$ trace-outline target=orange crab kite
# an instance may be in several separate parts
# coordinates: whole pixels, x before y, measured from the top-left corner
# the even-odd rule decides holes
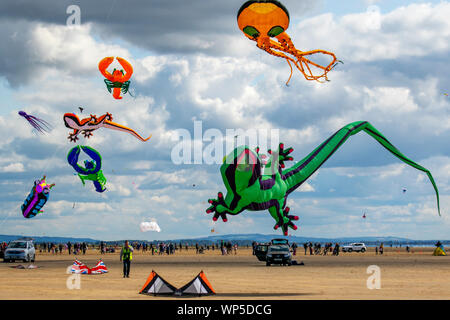
[[[122,99],[121,93],[126,94],[128,91],[130,83],[129,79],[130,79],[133,73],[133,69],[130,63],[123,58],[117,57],[117,61],[121,64],[124,70],[120,70],[114,69],[112,74],[106,70],[109,66],[114,60],[114,57],[106,57],[100,61],[98,66],[99,70],[106,79],[104,80],[106,84],[107,88],[109,92],[113,91],[113,97],[116,99]]]
[[[272,55],[286,59],[291,69],[291,73],[286,85],[288,85],[293,73],[291,62],[295,65],[298,70],[304,75],[307,80],[314,80],[318,81],[322,79],[329,81],[327,77],[327,73],[332,70],[339,61],[333,53],[322,50],[316,50],[304,52],[296,49],[290,37],[285,32],[289,25],[289,12],[278,0],[251,0],[244,3],[239,10],[237,16],[237,20],[239,28],[249,39],[257,42],[257,47]],[[319,53],[330,56],[332,60],[326,67],[310,60],[309,56]],[[311,69],[320,71],[319,75],[314,75]],[[275,37],[277,41],[270,39]],[[286,53],[292,56],[285,55]]]

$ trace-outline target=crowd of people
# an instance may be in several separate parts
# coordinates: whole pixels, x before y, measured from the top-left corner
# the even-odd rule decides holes
[[[171,255],[178,251],[188,251],[191,247],[195,248],[196,254],[202,254],[210,250],[220,250],[221,255],[237,254],[238,244],[233,244],[230,242],[221,241],[220,243],[210,244],[202,244],[196,243],[192,247],[189,243],[163,242],[154,243],[142,242],[130,242],[130,244],[137,252],[141,251],[143,253],[149,252],[153,255]],[[102,240],[99,244],[95,244],[83,242],[71,243],[70,241],[66,243],[40,242],[35,243],[35,248],[41,253],[46,252],[54,254],[62,254],[64,253],[77,255],[84,254],[89,250],[99,250],[100,254],[114,253],[119,251],[122,245],[117,243],[107,243]],[[3,242],[0,246],[0,250],[5,250],[8,244]]]
[[[81,254],[85,254],[88,249],[88,244],[85,242],[80,243],[78,242],[72,244],[70,241],[66,243],[54,243],[50,242],[36,243],[35,246],[36,250],[39,250],[40,253],[45,252],[51,253],[54,254],[61,254],[66,251],[69,255],[73,253],[75,255]]]
[[[334,248],[332,243],[325,243],[322,247],[322,243],[315,243],[309,242],[303,244],[304,250],[304,254],[307,255],[308,250],[310,255],[327,255],[329,252],[331,255],[338,256],[340,252],[340,247],[339,243],[335,243]]]

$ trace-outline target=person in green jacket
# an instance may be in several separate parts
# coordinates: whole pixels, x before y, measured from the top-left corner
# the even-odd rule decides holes
[[[125,277],[129,278],[130,269],[132,257],[132,252],[134,251],[133,247],[129,244],[127,240],[126,240],[124,245],[122,248],[120,255],[120,261],[123,261],[123,275],[124,279]]]

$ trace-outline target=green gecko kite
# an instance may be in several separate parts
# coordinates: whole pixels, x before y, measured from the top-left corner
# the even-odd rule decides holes
[[[440,216],[439,193],[430,171],[416,163],[406,157],[394,146],[376,129],[368,121],[359,121],[348,124],[339,130],[315,149],[310,154],[290,168],[283,170],[285,161],[294,160],[289,154],[294,150],[290,148],[285,150],[284,145],[280,142],[278,153],[272,153],[269,149],[270,159],[263,165],[263,156],[259,156],[259,148],[254,151],[246,146],[238,147],[226,157],[220,169],[227,192],[226,197],[219,191],[217,199],[209,199],[210,207],[205,211],[209,213],[214,212],[213,220],[217,221],[220,216],[225,223],[227,219],[226,214],[236,215],[245,210],[255,211],[268,210],[276,222],[274,229],[281,227],[284,235],[288,235],[288,227],[296,231],[298,227],[293,224],[292,220],[298,220],[298,216],[289,215],[289,209],[286,205],[288,195],[301,185],[352,135],[364,131],[375,139],[384,147],[401,160],[409,165],[426,173],[436,192],[438,212]]]

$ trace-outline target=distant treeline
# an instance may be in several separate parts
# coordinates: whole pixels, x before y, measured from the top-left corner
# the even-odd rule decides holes
[[[261,235],[257,234],[241,235],[230,235],[216,236],[208,238],[188,239],[164,240],[139,240],[127,239],[111,241],[103,241],[108,246],[120,246],[127,240],[132,243],[143,243],[156,245],[160,243],[170,243],[192,246],[198,245],[205,246],[220,245],[222,241],[226,243],[230,242],[242,247],[251,246],[253,242],[260,243],[267,243],[274,238],[285,238],[291,243],[295,243],[300,246],[310,242],[314,244],[337,243],[344,245],[350,243],[361,242],[366,244],[366,246],[372,247],[379,246],[382,242],[385,247],[404,247],[408,245],[417,247],[424,246],[433,246],[439,241],[445,246],[450,246],[450,240],[415,240],[398,238],[390,241],[388,236],[385,240],[381,237],[377,239],[353,238],[328,239],[318,238],[313,238],[309,239],[305,237],[278,237],[275,235]],[[70,240],[71,244],[84,242],[90,245],[98,246],[102,241],[88,238],[48,237],[44,236],[32,237],[25,237],[17,235],[0,235],[0,242],[7,242],[23,238],[33,239],[35,243],[40,243],[67,244]],[[233,239],[233,237],[239,238],[241,239]]]

